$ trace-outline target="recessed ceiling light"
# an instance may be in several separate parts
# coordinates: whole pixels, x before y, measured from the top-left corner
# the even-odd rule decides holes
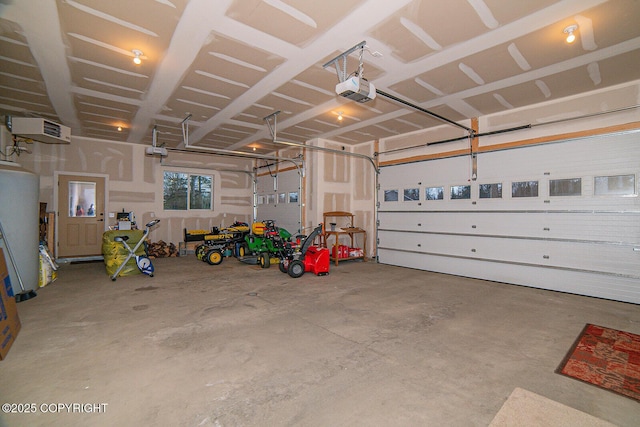
[[[120,133],[123,129],[122,126],[118,126],[117,129]]]
[[[143,56],[143,52],[137,49],[132,50],[132,52],[134,55],[133,61],[136,65],[140,65],[142,61],[141,58]]]
[[[565,28],[564,27],[563,33],[567,34],[566,41],[568,43],[572,43],[575,41],[576,37],[574,33],[578,28],[578,25],[574,24],[570,25]]]

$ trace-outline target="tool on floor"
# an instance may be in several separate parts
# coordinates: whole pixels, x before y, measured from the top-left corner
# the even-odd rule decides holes
[[[15,297],[16,302],[20,302],[28,300],[33,298],[37,296],[36,290],[25,290],[25,288],[12,252],[6,235],[0,220],[0,239],[4,240],[5,246],[9,255],[10,261],[13,267],[16,274],[21,291]]]
[[[111,281],[116,281],[118,276],[129,260],[135,256],[136,264],[141,272],[153,278],[154,269],[153,265],[149,257],[145,255],[136,255],[136,251],[143,245],[146,240],[146,236],[149,234],[150,228],[156,225],[161,220],[156,219],[146,224],[145,229],[141,238],[136,245],[132,249],[127,243],[129,236],[118,236],[114,238],[114,241],[122,243],[128,252],[128,255],[111,277]]]

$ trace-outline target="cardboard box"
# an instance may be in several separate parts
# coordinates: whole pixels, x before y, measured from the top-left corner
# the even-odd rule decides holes
[[[7,290],[11,288],[10,278],[3,250],[0,247],[0,360],[5,359],[8,352],[20,331],[21,325],[18,315],[16,302],[14,297],[9,295]]]

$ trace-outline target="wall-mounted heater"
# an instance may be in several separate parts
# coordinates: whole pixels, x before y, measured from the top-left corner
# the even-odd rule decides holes
[[[34,118],[12,117],[10,130],[13,135],[34,140],[39,142],[51,144],[69,144],[71,140],[71,129],[67,127],[43,118]]]

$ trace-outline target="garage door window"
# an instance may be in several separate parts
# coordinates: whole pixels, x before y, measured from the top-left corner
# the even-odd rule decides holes
[[[626,196],[635,195],[635,175],[631,174],[630,175],[602,176],[595,177],[594,188],[594,195],[615,196]]]
[[[495,184],[480,184],[479,189],[479,198],[502,198],[502,183],[497,183]]]
[[[391,202],[398,201],[398,190],[385,190],[384,193],[384,201],[387,202]]]
[[[571,179],[565,179],[549,180],[549,196],[581,196],[581,178],[573,178]]]
[[[518,182],[512,182],[512,198],[523,197],[538,197],[538,181],[522,181]]]
[[[425,193],[425,199],[428,200],[443,200],[444,198],[444,187],[427,187]]]
[[[411,189],[405,189],[404,192],[404,201],[418,201],[420,192],[418,188],[413,188]]]
[[[451,189],[450,195],[452,200],[457,199],[470,199],[471,197],[471,189],[470,185],[462,185],[458,186],[452,186]]]

